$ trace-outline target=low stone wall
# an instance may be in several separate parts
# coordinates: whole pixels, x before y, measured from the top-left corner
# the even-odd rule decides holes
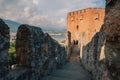
[[[8,56],[9,42],[9,28],[4,22],[1,18],[0,21],[0,80],[2,77],[6,77],[5,76],[8,72],[9,71],[8,66],[8,58],[7,60]]]
[[[16,42],[16,46],[17,60],[18,61],[16,67],[7,75],[7,79],[10,80],[20,80],[20,79],[24,80],[28,79],[35,80],[40,80],[45,76],[49,75],[51,71],[59,67],[65,63],[66,61],[66,53],[65,48],[60,45],[46,33],[45,35],[40,28],[32,26],[26,25],[21,25],[18,29]],[[10,75],[13,73],[14,74],[16,71],[16,74],[15,75]]]

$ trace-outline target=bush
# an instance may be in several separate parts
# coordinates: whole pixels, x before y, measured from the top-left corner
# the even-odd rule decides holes
[[[10,47],[8,53],[8,58],[10,65],[16,64],[16,52],[15,47],[15,43],[10,43]]]

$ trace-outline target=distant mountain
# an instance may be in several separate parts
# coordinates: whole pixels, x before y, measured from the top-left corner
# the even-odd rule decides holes
[[[18,28],[21,24],[17,22],[11,20],[7,20],[3,19],[5,22],[10,28],[10,32],[12,33],[16,33]],[[49,26],[45,27],[37,26],[41,28],[42,28],[43,31],[49,33],[49,32],[58,33],[59,32],[63,33],[67,30],[66,29],[62,29],[52,28],[52,26],[47,27]]]
[[[10,32],[12,33],[16,33],[18,28],[20,25],[21,24],[11,20],[5,20],[4,18],[5,23],[10,27]]]
[[[46,28],[48,29],[42,28],[43,31],[48,33],[52,33],[50,32],[55,33],[65,33],[66,31],[66,29],[54,29],[56,28],[52,29]]]

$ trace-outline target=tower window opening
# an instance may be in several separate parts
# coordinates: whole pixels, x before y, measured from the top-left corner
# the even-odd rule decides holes
[[[79,26],[77,24],[76,28],[78,32],[79,29]]]

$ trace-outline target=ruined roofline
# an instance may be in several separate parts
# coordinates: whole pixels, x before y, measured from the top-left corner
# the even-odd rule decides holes
[[[77,11],[68,12],[67,16],[68,15],[72,15],[80,13],[81,13],[94,12],[105,11],[105,8],[85,8],[87,9],[75,10]]]

